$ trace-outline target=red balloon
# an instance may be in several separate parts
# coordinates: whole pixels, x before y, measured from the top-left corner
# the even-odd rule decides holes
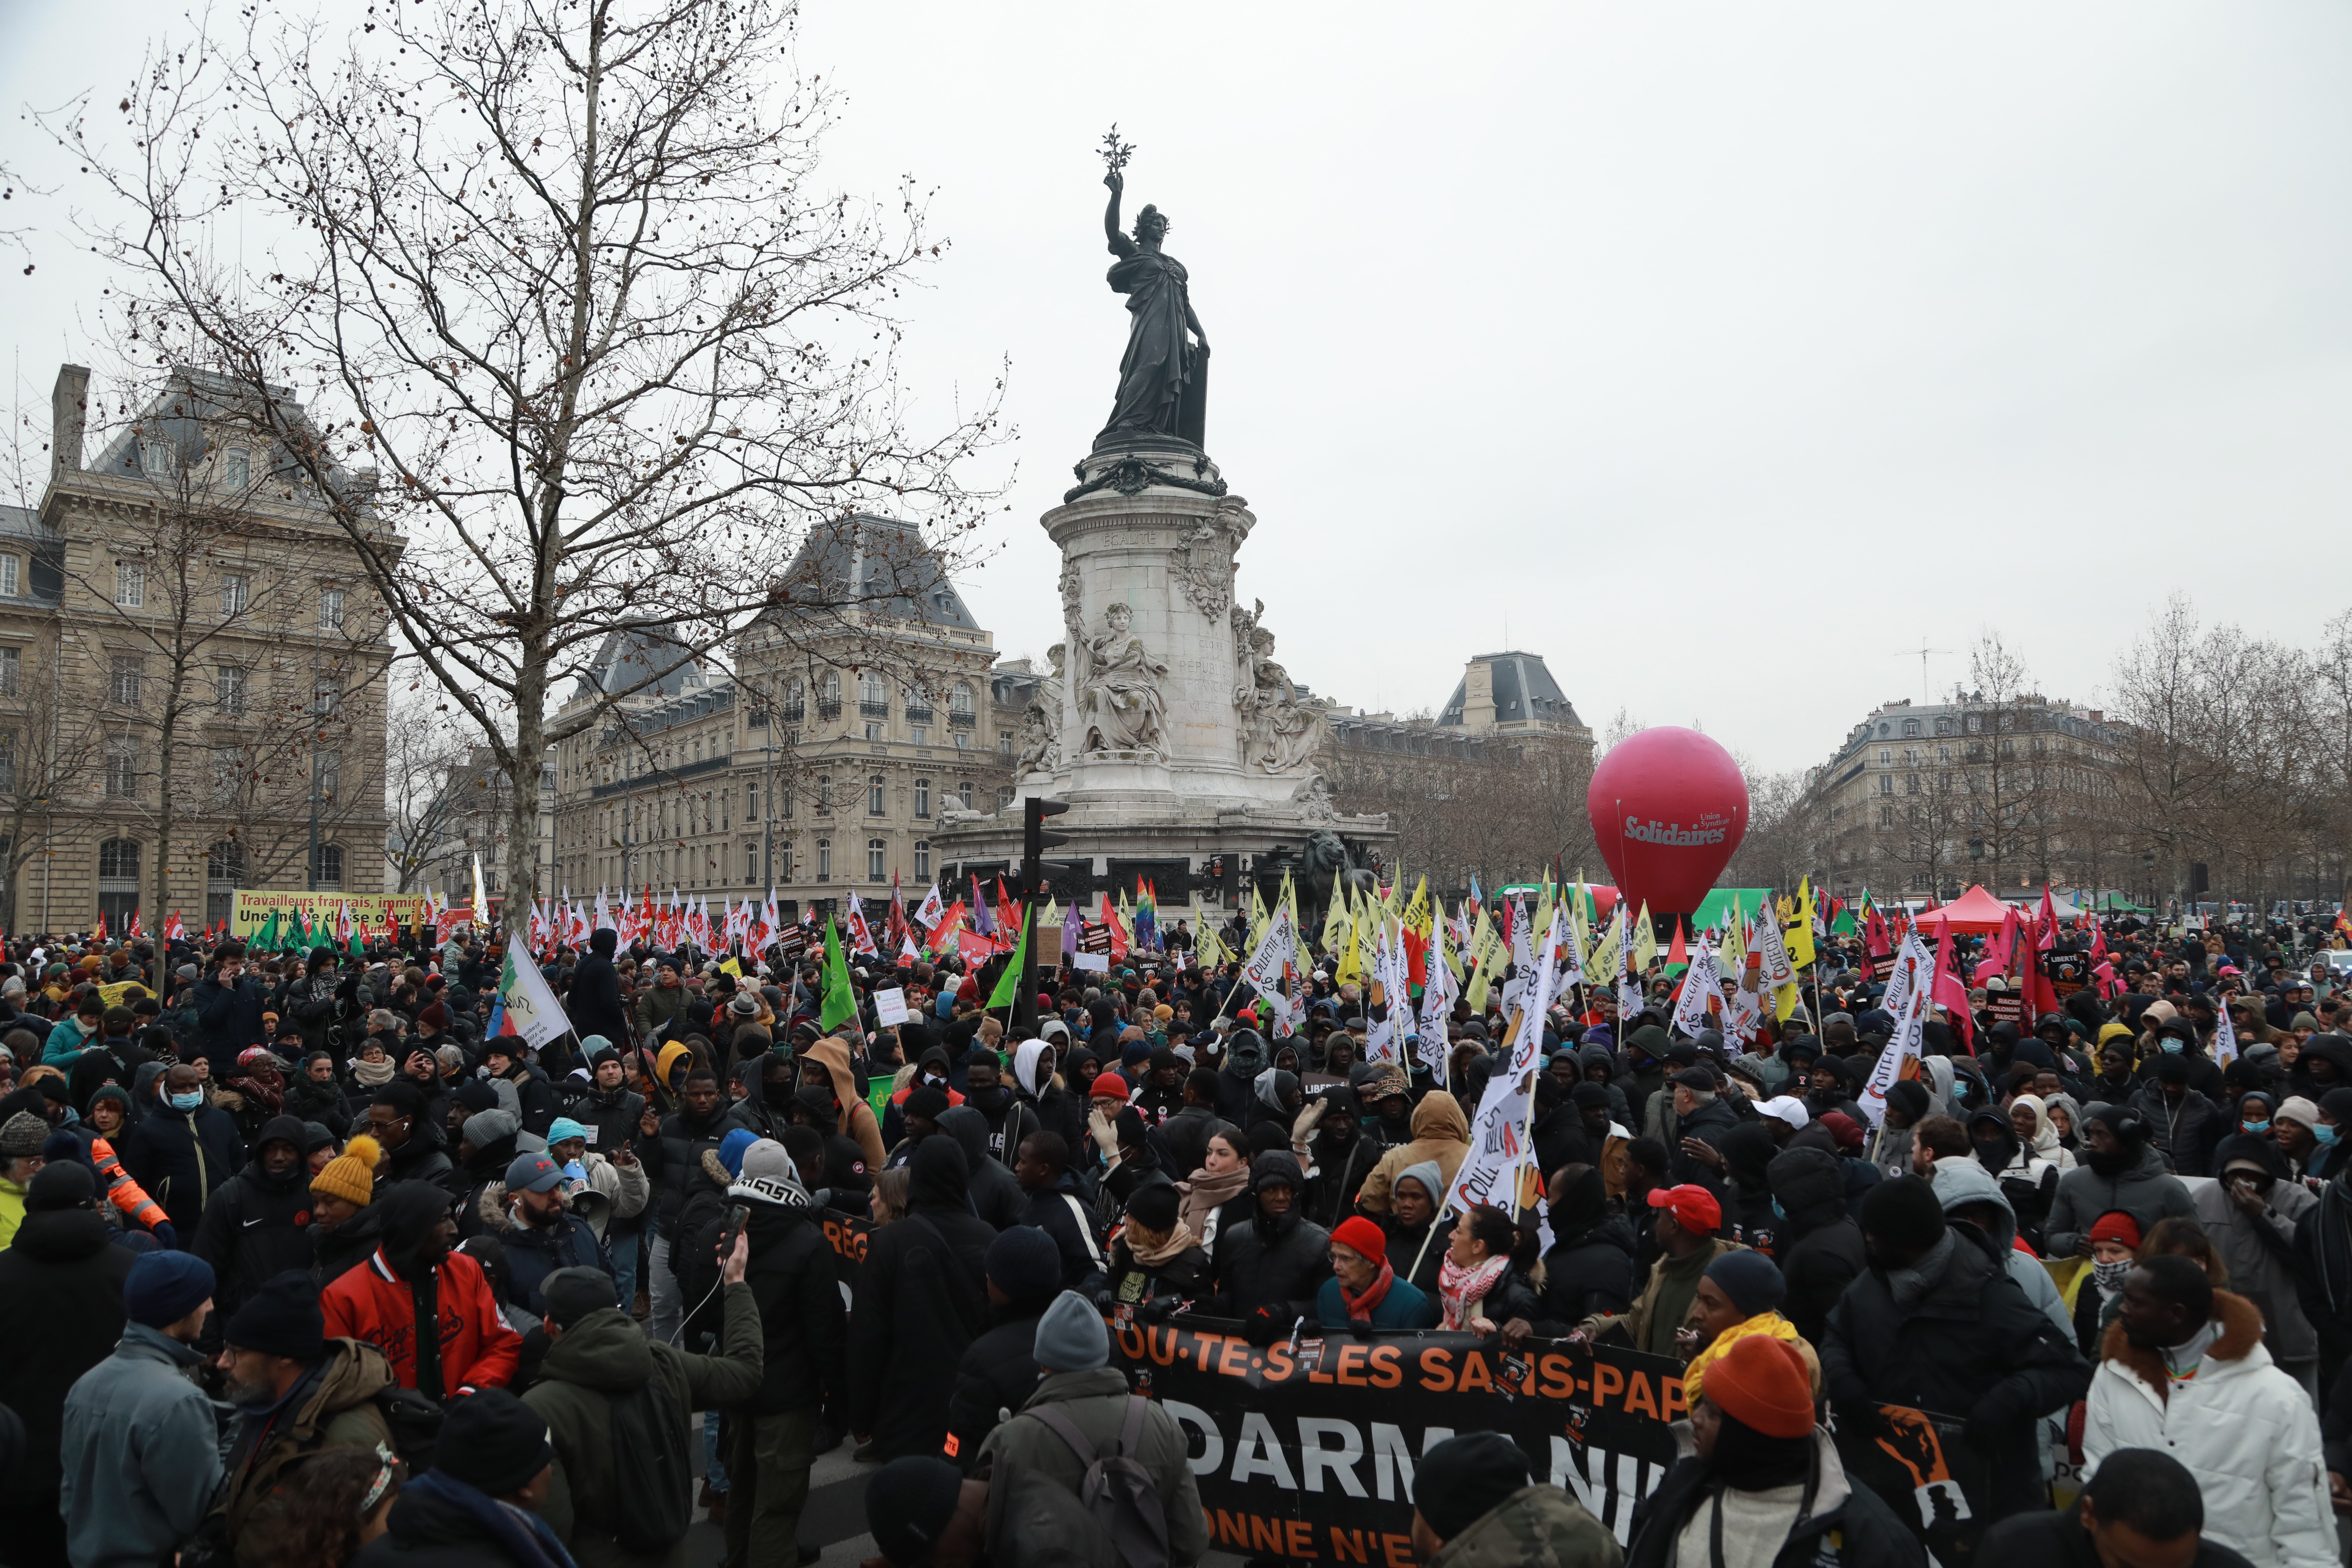
[[[1667,726],[1637,732],[1609,751],[1594,771],[1588,792],[1588,809],[1600,850],[1628,902],[1637,910],[1645,900],[1653,915],[1695,912],[1739,844],[1747,825],[1750,804],[1744,779],[1731,756],[1717,742],[1695,731]]]

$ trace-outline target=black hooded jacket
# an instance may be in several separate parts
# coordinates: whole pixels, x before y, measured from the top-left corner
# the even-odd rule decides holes
[[[263,1125],[251,1159],[208,1203],[189,1250],[215,1270],[215,1323],[224,1325],[252,1291],[281,1271],[310,1269],[315,1253],[309,1231],[311,1206],[307,1163],[300,1157],[306,1137],[299,1119],[278,1115]],[[293,1166],[280,1177],[268,1174],[261,1157],[261,1146],[274,1141],[289,1142],[298,1153]]]
[[[617,932],[602,928],[592,934],[589,953],[575,965],[564,1005],[577,1035],[583,1039],[592,1035],[602,1036],[618,1046],[632,1039],[628,1009],[625,1004],[613,956],[617,945]]]
[[[1294,1320],[1313,1313],[1315,1297],[1330,1270],[1328,1231],[1305,1220],[1297,1202],[1283,1215],[1256,1215],[1248,1224],[1220,1227],[1213,1263],[1219,1315],[1244,1319],[1262,1307]],[[1261,1153],[1252,1164],[1251,1193],[1272,1181],[1287,1182],[1297,1194],[1304,1185],[1296,1161],[1287,1152]]]
[[[1385,1152],[1385,1143],[1362,1128],[1360,1102],[1354,1088],[1337,1084],[1321,1091],[1327,1108],[1309,1147],[1314,1168],[1308,1178],[1305,1197],[1307,1220],[1328,1230],[1353,1214],[1362,1183]]]
[[[939,1117],[940,1131],[955,1139],[964,1154],[969,1178],[968,1194],[973,1212],[998,1232],[1021,1223],[1029,1200],[1009,1170],[991,1157],[988,1147],[989,1123],[982,1112],[969,1105],[952,1106]]]
[[[951,1137],[923,1140],[912,1163],[909,1212],[905,1218],[872,1233],[856,1289],[845,1372],[851,1431],[870,1436],[881,1458],[943,1453],[956,1370],[968,1346],[985,1326],[984,1258],[994,1231],[971,1213],[965,1197],[967,1178],[962,1149]]]
[[[1828,1398],[1898,1405],[1960,1416],[1992,1467],[1991,1506],[1995,1518],[2046,1501],[2033,1436],[2035,1420],[2084,1395],[2092,1371],[2073,1342],[2010,1277],[1996,1243],[1970,1225],[1951,1225],[1916,1272],[1926,1277],[1924,1287],[1905,1305],[1889,1273],[1873,1268],[1858,1277],[1831,1312],[1818,1349]]]
[[[1776,1242],[1776,1258],[1788,1285],[1782,1312],[1809,1343],[1820,1343],[1829,1314],[1849,1285],[1868,1265],[1859,1225],[1847,1213],[1844,1175],[1838,1158],[1815,1148],[1790,1149],[1773,1158],[1766,1169],[1770,1190],[1785,1215]]]
[[[745,1199],[750,1254],[745,1278],[760,1308],[764,1344],[762,1382],[747,1410],[757,1416],[813,1408],[838,1386],[845,1324],[836,1259],[806,1193],[795,1185],[786,1189],[786,1203]],[[684,1279],[689,1300],[699,1303],[688,1325],[689,1337],[720,1334],[724,1310],[716,1251],[726,1222],[722,1217],[704,1226],[698,1245],[678,1249],[698,1262]]]
[[[65,1398],[76,1380],[110,1354],[123,1330],[122,1285],[136,1255],[110,1242],[114,1230],[93,1207],[27,1212],[9,1247],[0,1251],[0,1342],[18,1348],[0,1361],[0,1404],[16,1412],[24,1422],[25,1446],[16,1463],[0,1466],[0,1510],[38,1506],[56,1515],[61,1482],[59,1454]]]
[[[1588,1165],[1576,1173],[1552,1195],[1550,1216],[1555,1243],[1544,1259],[1543,1314],[1549,1319],[1574,1323],[1592,1315],[1625,1313],[1633,1300],[1634,1236],[1631,1223],[1621,1215],[1611,1213],[1603,1174]]]
[[[971,1342],[959,1363],[950,1403],[949,1436],[943,1452],[969,1474],[987,1436],[996,1428],[1004,1411],[1019,1411],[1035,1390],[1042,1373],[1033,1352],[1038,1321],[1055,1295],[1048,1293],[992,1308],[992,1327]]]

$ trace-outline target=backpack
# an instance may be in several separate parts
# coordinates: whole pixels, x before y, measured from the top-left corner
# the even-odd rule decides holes
[[[1114,1544],[1121,1568],[1167,1568],[1171,1560],[1167,1515],[1148,1468],[1135,1457],[1150,1401],[1130,1394],[1116,1451],[1103,1458],[1061,1409],[1051,1404],[1034,1406],[1022,1413],[1036,1418],[1063,1441],[1086,1468],[1077,1496],[1089,1515]]]
[[[630,1394],[606,1396],[614,1488],[607,1505],[611,1531],[622,1550],[635,1556],[660,1556],[685,1537],[691,1522],[692,1475],[688,1458],[685,1422],[673,1419],[657,1376]]]
[[[411,1476],[431,1468],[444,1415],[443,1409],[416,1389],[394,1385],[380,1390],[375,1397],[377,1407],[390,1431],[394,1453],[404,1463]]]

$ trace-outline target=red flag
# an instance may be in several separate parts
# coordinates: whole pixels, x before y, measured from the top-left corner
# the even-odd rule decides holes
[[[100,942],[106,940],[108,935],[106,917],[101,910],[93,932],[94,937]]]
[[[1101,922],[1108,931],[1111,947],[1110,957],[1115,960],[1126,957],[1129,948],[1128,935],[1120,922],[1106,890],[1101,896]]]
[[[1972,1038],[1974,1023],[1967,986],[1959,975],[1953,972],[1953,937],[1950,924],[1948,921],[1939,933],[1936,956],[1936,973],[1932,1001],[1946,1009],[1963,1043],[1973,1053]]]
[[[1667,966],[1682,965],[1687,967],[1688,960],[1684,928],[1681,917],[1677,915],[1667,957]]]

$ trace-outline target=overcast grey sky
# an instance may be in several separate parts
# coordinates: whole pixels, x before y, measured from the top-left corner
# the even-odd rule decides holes
[[[2212,617],[2305,645],[2352,599],[2344,560],[2352,446],[2352,9],[2331,3],[1486,5],[1483,6],[1197,3],[1180,8],[809,0],[802,59],[847,92],[828,168],[847,189],[883,192],[903,173],[935,189],[931,221],[954,247],[910,305],[913,389],[940,416],[1009,358],[1018,475],[997,553],[964,586],[1007,653],[1038,655],[1059,634],[1053,551],[1036,524],[1108,412],[1127,316],[1105,285],[1097,139],[1113,119],[1136,145],[1129,205],[1160,205],[1216,353],[1208,445],[1261,522],[1240,563],[1293,675],[1363,709],[1437,706],[1469,655],[1509,645],[1541,654],[1596,731],[1622,705],[1648,722],[1696,722],[1768,768],[1819,763],[1874,702],[1921,692],[1921,644],[1937,688],[1963,676],[1968,644],[1998,628],[2053,694],[2095,701],[2116,650],[2175,589]],[[118,94],[141,35],[174,26],[182,5],[117,0],[101,32],[84,5],[19,0],[0,14],[0,94],[12,110],[86,86]],[[53,242],[30,279],[6,268],[0,332],[37,392],[81,338],[98,279]]]

